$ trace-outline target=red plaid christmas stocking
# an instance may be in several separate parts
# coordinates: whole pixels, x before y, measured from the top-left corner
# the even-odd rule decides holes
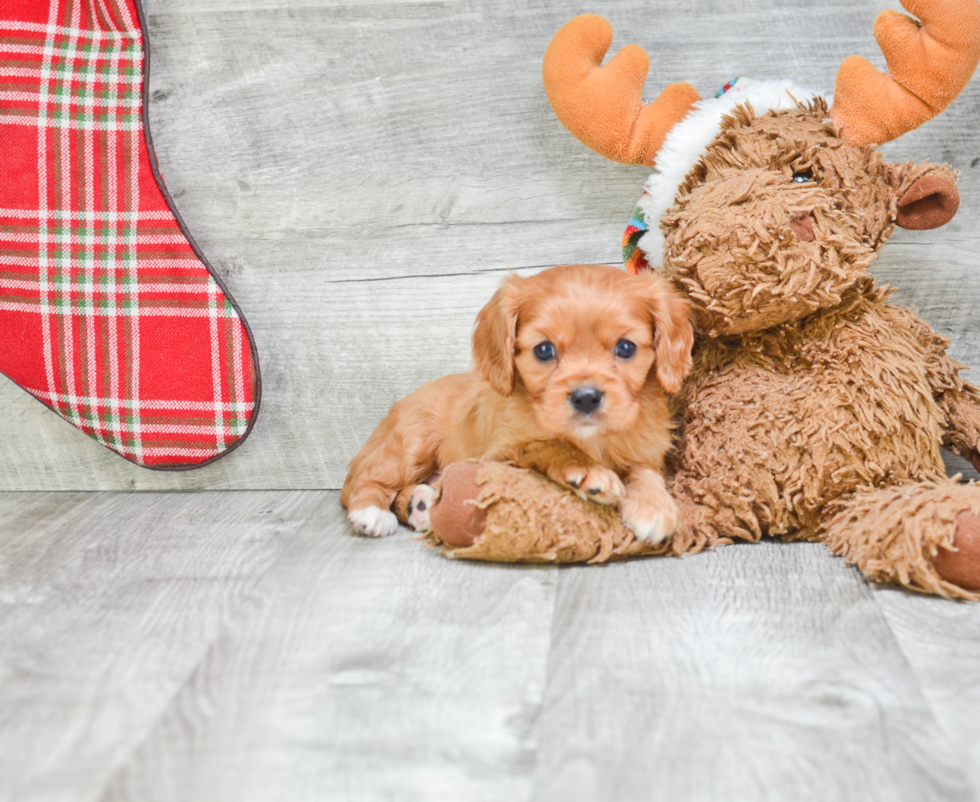
[[[244,318],[189,236],[158,173],[146,119],[147,64],[142,11],[135,0],[0,0],[0,371],[86,434],[140,466],[171,469],[196,467],[220,457],[241,442],[251,429],[259,404],[259,384],[254,347]]]

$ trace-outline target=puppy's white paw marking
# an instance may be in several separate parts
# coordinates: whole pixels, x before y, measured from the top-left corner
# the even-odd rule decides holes
[[[625,488],[617,473],[597,465],[590,468],[577,467],[566,470],[564,478],[566,484],[570,486],[579,497],[586,500],[605,505],[614,505],[625,497]]]
[[[408,506],[408,520],[415,531],[425,533],[431,529],[431,508],[436,492],[430,485],[420,484],[414,490]]]
[[[621,517],[624,525],[633,532],[637,539],[647,541],[654,545],[661,543],[674,533],[679,523],[679,512],[673,500],[668,498],[665,502],[655,505],[644,499],[627,497],[621,504]]]
[[[353,526],[356,533],[363,536],[376,538],[390,536],[398,530],[398,521],[395,515],[389,511],[383,510],[375,506],[349,511],[348,518]]]

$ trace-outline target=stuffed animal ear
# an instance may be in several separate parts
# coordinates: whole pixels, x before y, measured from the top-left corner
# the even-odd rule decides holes
[[[487,304],[478,314],[472,338],[474,367],[488,382],[495,391],[507,397],[513,393],[515,381],[515,363],[516,333],[519,308],[519,286],[524,280],[517,276],[509,276]]]
[[[636,277],[646,284],[644,296],[653,321],[655,359],[654,368],[658,380],[665,391],[672,394],[680,391],[684,379],[692,368],[693,329],[690,320],[690,303],[672,288],[666,279],[651,270]]]
[[[924,230],[937,228],[948,223],[955,215],[961,202],[956,180],[956,174],[949,166],[924,163],[906,162],[884,165],[884,176],[896,200],[895,213],[895,223],[900,227],[912,230]]]
[[[949,222],[955,215],[959,206],[960,198],[956,183],[951,177],[945,175],[931,174],[918,179],[899,197],[896,223],[904,229],[923,230],[938,228]]]

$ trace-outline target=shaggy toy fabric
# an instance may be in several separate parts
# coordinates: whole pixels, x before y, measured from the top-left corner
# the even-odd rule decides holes
[[[674,205],[678,189],[717,137],[728,115],[732,114],[738,105],[751,106],[755,113],[762,114],[768,111],[796,109],[799,102],[815,100],[817,92],[788,81],[759,81],[743,78],[728,83],[715,97],[699,101],[683,120],[673,126],[657,153],[656,170],[647,180],[638,208],[642,221],[661,221],[664,212]],[[657,269],[661,265],[664,248],[664,241],[659,225],[653,224],[642,240],[641,248],[649,265]],[[628,270],[637,271],[627,262]]]
[[[449,557],[501,562],[548,563],[604,562],[613,559],[634,556],[675,553],[668,542],[653,546],[645,541],[639,541],[623,526],[617,509],[581,500],[536,472],[499,463],[460,463],[447,467],[432,512],[433,532],[428,535],[429,542],[440,547]],[[468,509],[485,510],[485,521],[471,529],[458,523],[461,518],[471,519]],[[447,487],[451,487],[455,499],[444,499]],[[441,518],[440,510],[448,506],[453,510]],[[468,537],[460,538],[460,531],[466,531]]]
[[[976,599],[980,576],[954,573],[978,556],[958,533],[959,523],[980,515],[980,487],[945,479],[940,444],[974,460],[980,436],[980,392],[957,376],[961,367],[945,355],[949,341],[904,308],[888,303],[889,289],[877,287],[867,271],[903,210],[914,220],[936,209],[903,206],[905,197],[921,194],[921,186],[952,185],[953,173],[942,165],[886,164],[876,150],[854,148],[838,137],[822,100],[808,105],[759,115],[741,105],[723,121],[722,130],[679,189],[677,200],[660,221],[666,244],[663,272],[686,292],[693,305],[696,334],[693,369],[671,405],[681,434],[671,458],[669,487],[681,510],[682,522],[667,553],[692,553],[715,545],[770,536],[823,541],[874,579],[899,582],[917,590]],[[471,545],[447,549],[455,556],[508,561],[595,561],[641,553],[610,510],[582,502],[533,474],[490,464],[480,469],[477,505],[486,511],[485,533]],[[937,557],[952,560],[949,574],[936,571]]]
[[[672,403],[683,433],[674,455],[671,490],[684,512],[684,533],[695,550],[714,543],[776,535],[792,538],[824,539],[873,578],[885,578],[942,594],[972,597],[970,592],[939,579],[931,563],[937,546],[953,543],[956,513],[976,509],[979,487],[958,488],[945,479],[939,446],[944,443],[971,459],[980,435],[980,394],[956,375],[961,367],[946,356],[947,339],[933,331],[909,310],[888,304],[888,290],[877,288],[866,270],[893,230],[901,199],[924,179],[952,177],[948,168],[932,165],[887,165],[875,149],[855,149],[838,138],[822,101],[798,109],[755,116],[749,108],[738,108],[680,190],[676,204],[663,217],[667,254],[662,271],[686,290],[693,304],[697,332],[693,371]],[[922,505],[897,488],[926,481],[952,506]],[[902,518],[901,504],[917,526],[888,529],[888,514]],[[847,508],[846,525],[824,523]],[[801,233],[795,224],[801,214],[809,223]]]
[[[877,287],[867,270],[895,227],[930,228],[949,222],[959,203],[954,174],[947,166],[886,163],[870,144],[892,138],[940,112],[967,83],[980,57],[980,5],[974,0],[902,0],[923,25],[888,11],[875,27],[892,76],[863,71],[853,59],[842,66],[834,108],[782,83],[759,86],[734,82],[741,98],[699,103],[688,120],[668,119],[669,132],[623,148],[641,116],[637,71],[616,78],[615,61],[637,64],[640,56],[629,48],[600,69],[611,32],[592,17],[577,18],[562,28],[545,57],[545,74],[552,105],[571,131],[599,152],[618,158],[656,148],[657,169],[624,238],[624,260],[634,272],[655,265],[689,296],[696,332],[693,369],[671,405],[681,434],[671,458],[670,489],[681,510],[682,523],[670,546],[675,554],[766,536],[821,540],[872,578],[947,596],[980,599],[980,485],[960,485],[944,476],[941,444],[980,464],[980,391],[957,376],[961,367],[945,354],[949,342],[908,310],[888,303],[889,290]],[[479,505],[487,511],[486,534],[454,555],[507,560],[596,560],[630,552],[633,543],[617,540],[609,509],[567,506],[581,501],[548,488],[545,480],[511,474],[505,466],[486,467],[480,473]],[[583,92],[598,73],[605,82]]]
[[[961,517],[965,513],[980,517],[980,486],[975,484],[961,485],[943,479],[937,482],[921,482],[865,492],[832,504],[828,511],[835,514],[822,530],[821,537],[831,549],[859,567],[864,574],[877,581],[898,583],[915,590],[951,597],[980,600],[980,592],[961,587],[939,576],[934,565],[939,549],[952,549]]]

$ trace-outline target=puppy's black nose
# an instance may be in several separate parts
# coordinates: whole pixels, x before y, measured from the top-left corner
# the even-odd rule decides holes
[[[594,412],[601,405],[603,398],[603,393],[600,389],[588,386],[584,386],[575,389],[569,393],[569,400],[575,410],[583,414],[588,415]]]

